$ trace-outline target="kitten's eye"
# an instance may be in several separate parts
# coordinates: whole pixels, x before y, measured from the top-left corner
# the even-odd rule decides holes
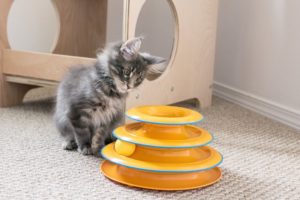
[[[123,75],[129,76],[131,72],[129,69],[124,69],[123,73],[125,74]]]

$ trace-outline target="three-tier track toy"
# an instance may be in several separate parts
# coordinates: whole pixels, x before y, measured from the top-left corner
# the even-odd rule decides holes
[[[125,125],[114,130],[113,134],[117,141],[108,145],[102,149],[102,154],[105,159],[100,168],[103,174],[108,178],[117,182],[132,186],[143,188],[159,190],[185,190],[203,187],[216,183],[221,177],[221,170],[217,166],[221,164],[223,158],[221,154],[212,147],[207,146],[213,139],[212,135],[207,131],[199,127],[191,125],[199,122],[204,118],[201,114],[195,111],[185,108],[170,106],[141,106],[127,111],[126,116],[139,122]]]

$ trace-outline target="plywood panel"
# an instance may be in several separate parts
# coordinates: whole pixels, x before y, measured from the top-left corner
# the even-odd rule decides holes
[[[0,6],[0,47],[1,49],[8,48],[9,46],[7,35],[7,19],[10,8],[13,2],[13,0],[2,0]]]
[[[9,45],[7,37],[7,18],[9,11],[10,8],[13,2],[12,0],[3,0],[1,1],[0,10],[0,107],[10,106],[15,105],[21,103],[24,96],[28,90],[32,88],[31,86],[15,84],[13,83],[9,83],[5,81],[5,76],[3,73],[3,64],[4,50],[5,48],[9,48]]]
[[[86,57],[95,57],[95,53],[96,49],[103,47],[105,43],[106,39],[106,30],[107,8],[107,0],[53,0],[57,8],[60,18],[60,35],[54,53]]]
[[[177,28],[173,31],[177,31],[175,38],[176,42],[171,60],[167,71],[160,77],[153,81],[147,81],[137,90],[130,95],[127,101],[127,108],[139,105],[148,104],[169,104],[187,99],[198,98],[202,107],[210,106],[212,93],[211,85],[213,81],[213,70],[215,50],[218,0],[190,0],[187,2],[180,0],[168,0],[174,12],[174,16],[177,22]],[[136,0],[127,0],[128,7],[127,24],[127,37],[134,37],[136,22],[144,1]]]
[[[27,52],[18,51],[12,50],[3,50],[3,73],[11,75],[15,75],[20,76],[41,79],[53,81],[60,81],[62,77],[69,68],[74,65],[83,64],[88,64],[93,63],[96,61],[95,59],[78,57],[61,55],[41,53]]]
[[[29,86],[28,84],[36,85],[47,84],[47,81],[60,81],[62,77],[71,65],[94,63],[96,59],[92,59],[81,57],[68,56],[60,55],[18,51],[10,50],[7,38],[7,16],[13,0],[2,0],[0,7],[0,95],[0,106],[9,106],[21,103],[26,92],[34,86]],[[103,46],[105,42],[106,30],[106,22],[107,0],[91,0],[87,1],[77,0],[67,0],[61,1],[57,0],[53,0],[60,15],[60,20],[61,24],[60,35],[55,51],[58,53],[67,54],[90,57],[95,57],[95,50],[99,47]],[[22,83],[20,85],[14,82]],[[7,77],[7,75],[13,75]]]
[[[24,77],[20,76],[10,75],[5,75],[5,80],[8,82],[13,83],[17,83],[27,85],[39,86],[44,87],[55,87],[57,86],[59,82],[57,81],[49,81],[40,79]]]

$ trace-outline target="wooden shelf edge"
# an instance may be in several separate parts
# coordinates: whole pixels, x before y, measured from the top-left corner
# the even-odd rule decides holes
[[[64,74],[68,71],[70,67],[78,65],[88,65],[92,63],[96,62],[96,59],[80,57],[72,56],[47,53],[31,52],[26,52],[7,49],[3,49],[3,74],[9,75],[23,77],[36,79],[50,81],[56,81],[56,82],[60,81]]]
[[[25,77],[10,75],[5,75],[5,79],[7,82],[23,84],[27,85],[31,85],[45,87],[55,87],[57,86],[59,82],[55,81],[50,81],[44,80],[33,78]]]

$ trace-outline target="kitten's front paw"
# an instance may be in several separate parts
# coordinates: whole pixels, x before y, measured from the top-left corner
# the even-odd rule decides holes
[[[83,155],[92,155],[93,153],[91,148],[89,147],[81,147],[83,148],[78,148],[77,151]]]
[[[73,150],[77,148],[77,145],[75,141],[64,141],[62,144],[62,148],[65,150]]]
[[[102,157],[101,150],[101,148],[92,148],[93,155],[97,157]]]

